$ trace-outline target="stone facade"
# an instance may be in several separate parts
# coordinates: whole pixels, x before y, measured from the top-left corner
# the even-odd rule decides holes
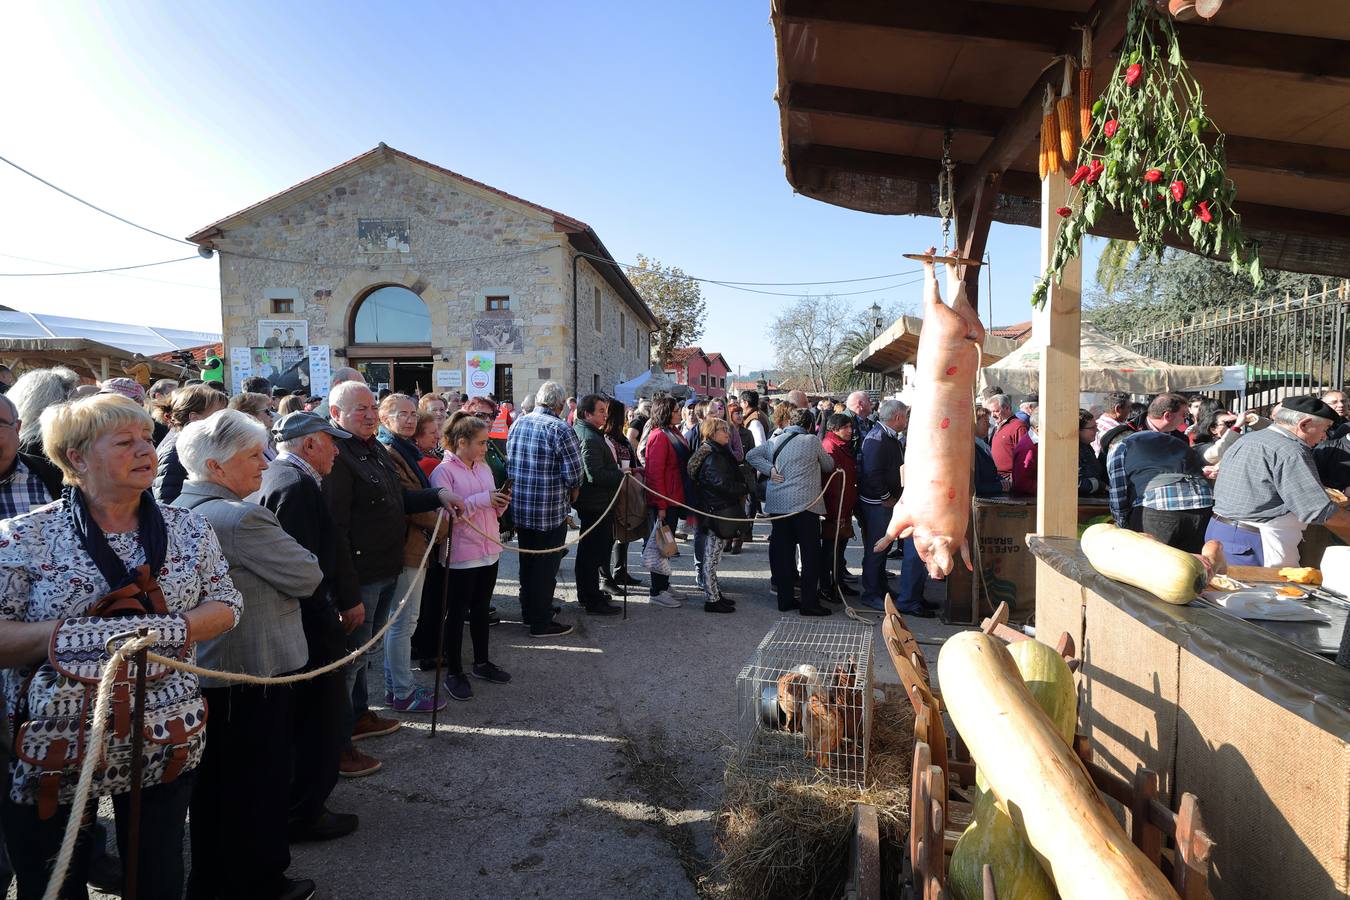
[[[204,230],[191,240],[219,250],[224,346],[256,346],[259,319],[307,319],[309,344],[328,344],[333,368],[380,355],[381,349],[351,344],[357,307],[373,289],[391,284],[408,287],[427,304],[431,328],[425,355],[437,369],[464,370],[466,350],[491,348],[473,345],[474,321],[514,338],[497,347],[497,364],[512,366],[514,402],[535,391],[543,380],[555,380],[572,390],[572,239],[581,224],[382,146],[371,152]],[[646,369],[652,323],[644,306],[630,302],[584,258],[578,267],[578,389],[586,394],[596,382],[604,391]],[[407,239],[393,238],[388,247],[358,240],[358,220],[394,220]],[[509,296],[508,311],[488,310],[488,296]],[[402,347],[399,353],[421,356],[418,347]],[[595,328],[598,287],[600,330]]]

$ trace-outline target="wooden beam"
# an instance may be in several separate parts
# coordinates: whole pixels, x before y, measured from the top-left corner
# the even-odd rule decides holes
[[[1044,307],[1033,312],[1033,343],[1041,348],[1037,494],[1037,533],[1043,536],[1076,536],[1077,520],[1078,411],[1079,407],[1081,324],[1081,253],[1077,253],[1063,268],[1059,284],[1051,284]],[[1047,269],[1062,221],[1054,211],[1067,202],[1069,187],[1063,173],[1054,170],[1042,184],[1040,244],[1042,273]]]
[[[1042,117],[1042,100],[1046,84],[1059,85],[1062,81],[1062,68],[1053,65],[1037,79],[1010,118],[965,179],[958,183],[957,198],[959,206],[969,202],[988,173],[1006,171],[1038,135]],[[1126,16],[1131,0],[1097,0],[1091,9],[1076,19],[1081,24],[1095,24],[1093,43],[1095,56],[1104,57],[1123,39],[1126,26]],[[1081,50],[1081,33],[1066,24],[1058,34],[1057,53],[1078,54]]]
[[[1201,24],[1185,24],[1177,23],[1178,39],[1185,57],[1190,64],[1223,66],[1268,75],[1287,77],[1301,82],[1340,85],[1350,84],[1350,42],[1328,38],[1233,29]]]
[[[1072,15],[1050,9],[966,0],[945,0],[941,3],[901,2],[894,0],[781,0],[781,17],[784,22],[799,24],[825,23],[904,31],[931,37],[947,37],[961,42],[1014,47],[1051,53],[1058,52],[1059,38],[1073,21]]]
[[[940,131],[947,130],[995,138],[1015,113],[1014,109],[885,92],[801,82],[789,83],[782,100],[790,111],[820,114],[871,122]],[[1228,162],[1236,169],[1344,182],[1350,180],[1350,150],[1338,148],[1268,140],[1229,134],[1225,139]],[[1212,143],[1215,135],[1210,134],[1207,139]]]
[[[1001,173],[991,173],[979,186],[970,208],[962,211],[961,225],[963,230],[961,255],[968,259],[983,259],[989,232],[993,219],[992,214],[999,192]],[[968,297],[978,312],[978,286],[981,267],[970,266],[963,269],[962,276]]]
[[[1006,108],[879,91],[791,81],[781,99],[791,111],[816,113],[873,122],[976,134],[992,137],[997,135],[1014,110]]]

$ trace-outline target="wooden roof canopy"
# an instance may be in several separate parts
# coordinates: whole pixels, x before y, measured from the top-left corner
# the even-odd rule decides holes
[[[1036,156],[1044,83],[1060,83],[1062,65],[1049,65],[1054,54],[1079,54],[1081,23],[1094,26],[1095,93],[1112,77],[1130,0],[772,0],[771,19],[776,36],[783,158],[788,181],[798,193],[835,205],[874,213],[936,215],[937,182],[945,133],[950,129],[963,256],[982,256],[989,221],[1036,226],[1041,218]],[[1237,206],[1247,236],[1258,241],[1264,266],[1314,274],[1350,277],[1350,3],[1324,0],[1204,0],[1218,15],[1178,24],[1181,48],[1204,91],[1209,116],[1225,134],[1230,175],[1237,186]],[[1108,213],[1089,232],[1102,237],[1134,238],[1132,223]]]

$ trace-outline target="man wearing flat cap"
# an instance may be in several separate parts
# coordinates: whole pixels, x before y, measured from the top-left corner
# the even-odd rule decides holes
[[[306,670],[318,668],[346,654],[346,633],[334,603],[333,584],[338,575],[337,546],[333,517],[321,489],[321,480],[331,472],[339,450],[335,441],[352,436],[313,412],[292,412],[280,418],[272,428],[278,455],[264,473],[258,502],[272,511],[285,531],[318,559],[324,579],[312,596],[301,599],[302,625],[310,652]],[[325,804],[338,778],[341,756],[348,743],[351,699],[342,669],[294,685],[293,772],[290,831],[292,840],[320,840],[343,836],[358,827],[356,815],[330,812]],[[368,768],[380,765],[372,759],[363,764]]]
[[[1230,563],[1273,567],[1300,566],[1298,547],[1308,524],[1325,524],[1335,527],[1350,527],[1350,513],[1331,502],[1314,464],[1312,448],[1324,439],[1329,429],[1343,419],[1318,397],[1311,395],[1285,399],[1274,413],[1272,427],[1242,435],[1223,458],[1214,488],[1214,510],[1205,538],[1221,540]]]

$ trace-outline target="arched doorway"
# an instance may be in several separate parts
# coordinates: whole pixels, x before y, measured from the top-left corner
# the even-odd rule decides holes
[[[388,385],[392,390],[411,394],[433,391],[433,369],[431,351],[431,321],[428,308],[420,296],[402,285],[382,285],[369,290],[354,306],[349,320],[347,357],[350,364],[362,372],[373,388]]]

